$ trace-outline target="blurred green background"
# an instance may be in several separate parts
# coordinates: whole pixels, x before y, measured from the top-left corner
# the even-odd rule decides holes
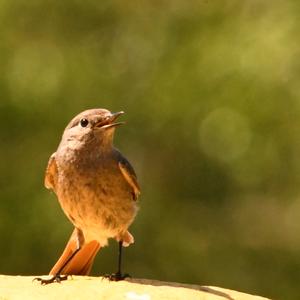
[[[74,115],[87,108],[102,107],[115,111],[125,110],[127,125],[117,130],[115,144],[134,165],[142,188],[141,209],[131,230],[137,242],[125,251],[125,268],[132,276],[224,287],[281,299],[298,299],[300,271],[300,55],[300,2],[295,0],[275,1],[185,1],[181,0],[163,1],[103,1],[91,0],[39,1],[35,0],[17,1],[1,0],[0,5],[0,124],[0,254],[0,274],[46,274],[59,256],[73,228],[61,210],[55,196],[43,187],[44,171],[49,157],[56,149],[65,126]],[[93,271],[95,275],[116,271],[117,244],[112,242],[98,256]]]

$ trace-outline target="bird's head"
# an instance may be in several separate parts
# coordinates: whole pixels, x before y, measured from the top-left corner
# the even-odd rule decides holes
[[[63,141],[72,141],[87,142],[95,140],[103,144],[109,143],[111,144],[112,142],[114,131],[116,127],[125,123],[123,122],[115,122],[118,117],[124,113],[123,111],[112,113],[108,110],[104,109],[90,109],[80,113],[72,119],[66,128],[63,135]]]

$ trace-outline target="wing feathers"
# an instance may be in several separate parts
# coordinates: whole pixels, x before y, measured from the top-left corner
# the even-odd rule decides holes
[[[130,186],[132,187],[133,191],[134,200],[138,200],[137,199],[140,194],[140,189],[139,185],[137,181],[137,178],[134,172],[132,167],[130,166],[128,162],[122,161],[119,162],[119,167],[124,177]]]
[[[53,153],[49,159],[45,175],[44,184],[47,189],[51,189],[55,190],[56,182],[57,184],[57,167],[55,158],[55,154],[57,153]]]

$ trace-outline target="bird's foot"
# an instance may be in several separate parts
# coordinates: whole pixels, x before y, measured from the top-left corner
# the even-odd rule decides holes
[[[132,277],[128,274],[123,274],[119,272],[115,272],[117,273],[107,274],[105,274],[104,277],[105,278],[109,280],[110,281],[120,281],[125,279],[129,277],[129,278]]]
[[[60,282],[68,279],[68,276],[66,275],[63,276],[59,274],[57,274],[52,277],[48,279],[44,279],[39,277],[34,278],[33,281],[38,281],[43,285],[45,285],[56,282],[58,283],[62,283]]]

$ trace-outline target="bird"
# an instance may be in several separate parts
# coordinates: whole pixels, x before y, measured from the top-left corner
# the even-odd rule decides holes
[[[114,113],[100,107],[83,111],[74,117],[68,124],[63,133],[62,138],[56,151],[51,155],[46,169],[44,183],[46,188],[52,190],[56,195],[60,205],[65,214],[74,227],[72,234],[62,254],[49,273],[50,278],[44,279],[39,277],[35,278],[44,285],[55,282],[60,282],[67,279],[69,275],[89,275],[96,255],[101,248],[107,245],[110,238],[115,239],[119,244],[118,271],[108,276],[110,280],[123,280],[127,275],[121,273],[122,248],[128,246],[134,242],[134,238],[128,230],[136,215],[139,207],[138,200],[140,189],[135,171],[129,162],[113,144],[115,128],[125,123],[115,120],[125,112],[121,111]]]

